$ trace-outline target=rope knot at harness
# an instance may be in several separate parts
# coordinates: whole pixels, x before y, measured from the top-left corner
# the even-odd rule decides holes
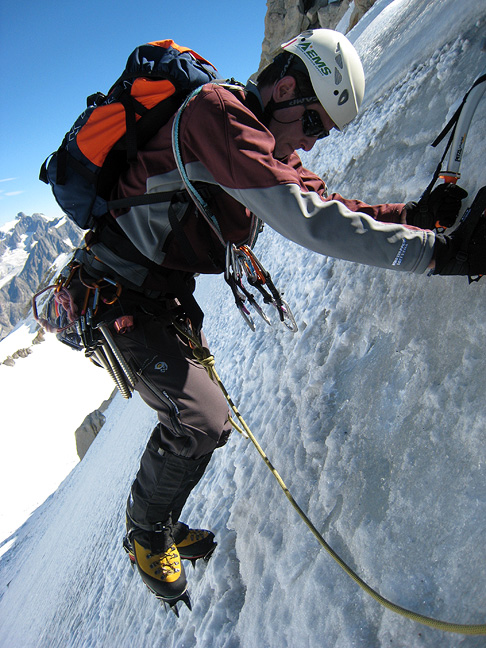
[[[192,349],[195,358],[208,372],[212,376],[214,375],[215,359],[208,348],[200,345],[197,346]]]

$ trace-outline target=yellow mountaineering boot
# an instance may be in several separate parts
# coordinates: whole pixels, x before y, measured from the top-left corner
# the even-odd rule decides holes
[[[173,535],[174,541],[180,556],[180,558],[190,560],[194,565],[197,560],[202,558],[207,562],[218,544],[214,541],[214,533],[208,530],[202,529],[192,529],[182,522],[177,522],[173,527]],[[125,550],[128,554],[132,564],[134,567],[136,562],[132,543],[129,538],[127,534],[122,542]]]
[[[184,569],[180,558],[190,560],[194,567],[196,562],[200,558],[208,561],[217,545],[212,532],[204,529],[190,529],[185,523],[178,522],[170,528],[174,542],[168,549],[159,552],[144,545],[151,544],[146,541],[147,536],[142,533],[136,533],[136,529],[132,527],[123,540],[123,546],[129,557],[133,568],[137,567],[143,581],[154,595],[164,603],[168,603],[172,610],[178,614],[176,604],[181,599],[191,609]]]
[[[182,559],[190,560],[194,567],[196,561],[202,557],[207,562],[218,544],[214,540],[214,533],[204,529],[190,529],[187,525],[182,522],[178,522],[172,526],[173,537],[177,548]]]
[[[150,549],[145,547],[134,537],[132,541],[133,553],[138,570],[144,582],[155,595],[158,598],[170,605],[183,598],[187,588],[187,583],[184,570],[177,547],[173,543],[166,551],[159,553],[153,553]]]
[[[178,550],[171,536],[164,537],[162,542],[161,534],[147,534],[137,528],[132,527],[124,538],[123,545],[129,555],[132,565],[136,566],[144,583],[153,594],[163,603],[167,603],[178,616],[177,602],[182,599],[191,610],[190,600],[187,591],[187,583],[185,573]]]

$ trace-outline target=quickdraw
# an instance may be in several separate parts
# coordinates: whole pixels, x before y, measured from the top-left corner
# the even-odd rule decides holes
[[[255,298],[253,294],[243,283],[244,278],[250,286],[258,290],[265,304],[269,304],[276,308],[282,323],[292,332],[296,332],[298,328],[296,321],[288,304],[283,299],[273,282],[269,273],[248,246],[237,247],[233,244],[227,242],[226,249],[226,264],[224,276],[233,293],[236,305],[243,318],[252,331],[256,330],[255,324],[250,311],[246,306],[247,302],[267,324],[271,326],[271,322]]]

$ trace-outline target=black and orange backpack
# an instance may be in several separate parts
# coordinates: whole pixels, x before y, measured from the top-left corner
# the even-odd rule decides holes
[[[145,44],[135,49],[129,57],[124,71],[106,95],[99,93],[87,97],[87,108],[78,118],[64,138],[60,148],[46,159],[41,168],[40,179],[51,187],[56,200],[63,211],[82,229],[90,229],[96,224],[96,220],[108,212],[111,206],[109,199],[111,190],[123,170],[135,157],[137,152],[170,118],[178,109],[191,91],[218,78],[217,70],[211,63],[189,48],[177,46],[171,39]],[[139,197],[139,201],[153,201],[152,197]],[[124,207],[118,199],[116,207]]]

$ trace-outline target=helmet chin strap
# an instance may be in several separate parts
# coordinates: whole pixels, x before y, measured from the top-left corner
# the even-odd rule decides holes
[[[276,102],[272,97],[264,108],[265,120],[267,127],[275,111],[290,107],[301,105],[305,105],[318,102],[318,98],[315,96],[310,97],[295,97],[289,100],[281,102]],[[299,60],[294,53],[287,57],[283,52],[273,61],[276,61],[280,58],[286,58],[280,73],[278,82],[286,76],[290,69]]]

